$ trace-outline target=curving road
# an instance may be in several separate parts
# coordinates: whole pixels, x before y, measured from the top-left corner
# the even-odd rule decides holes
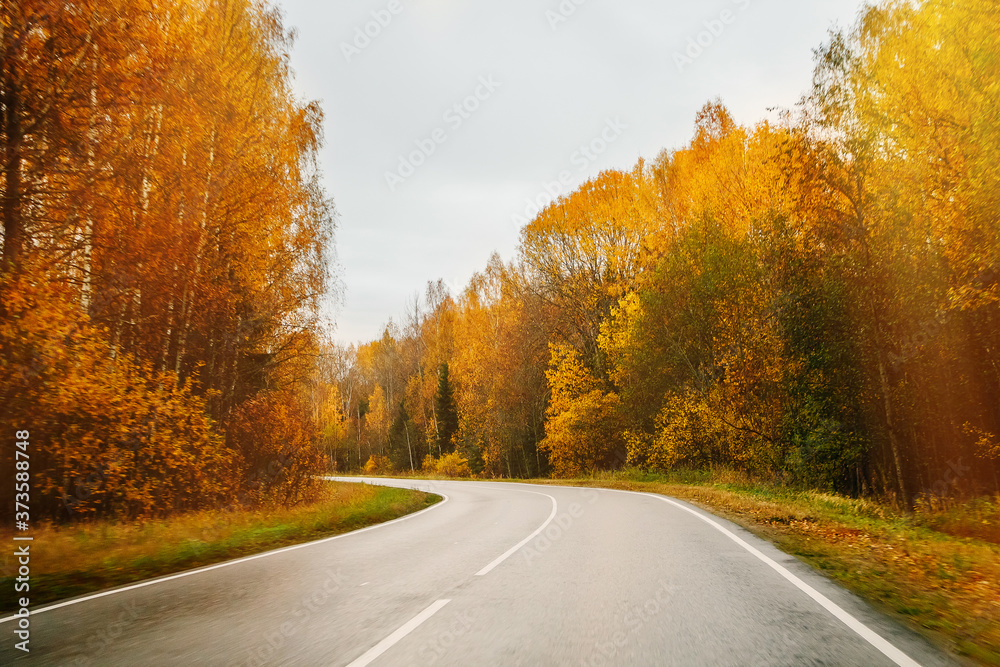
[[[606,490],[499,483],[366,480],[373,483],[418,488],[445,496],[445,501],[419,513],[357,532],[156,580],[32,612],[30,656],[13,649],[11,618],[0,619],[0,664],[79,665],[615,665],[954,665],[951,658],[795,559],[728,522],[682,502],[653,495]]]

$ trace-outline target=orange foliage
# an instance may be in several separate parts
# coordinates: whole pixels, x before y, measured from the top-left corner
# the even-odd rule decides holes
[[[294,393],[286,391],[264,393],[244,402],[234,410],[226,426],[226,436],[232,447],[241,453],[246,484],[243,491],[245,499],[252,503],[278,501],[286,505],[312,499],[319,483],[313,476],[322,473],[324,466],[323,454],[312,445],[317,436],[315,426],[306,414],[306,408]]]
[[[538,446],[549,453],[549,459],[555,473],[560,476],[572,476],[587,472],[618,467],[625,459],[622,423],[620,417],[620,400],[616,394],[604,391],[581,362],[578,352],[566,345],[551,345],[550,369],[545,373],[552,396],[547,414],[546,436]]]
[[[204,400],[192,394],[190,384],[181,383],[170,373],[160,374],[128,360],[108,361],[106,343],[83,315],[62,305],[66,286],[33,285],[23,280],[16,285],[4,285],[13,296],[4,303],[10,317],[0,322],[0,387],[4,388],[5,408],[0,423],[5,430],[26,429],[31,433],[36,516],[54,518],[94,516],[147,517],[218,503],[232,493],[237,481],[237,454],[224,446],[205,410]]]
[[[0,423],[44,436],[46,458],[38,465],[49,516],[60,514],[53,498],[67,493],[76,514],[150,515],[208,504],[233,493],[242,471],[211,420],[225,421],[235,406],[260,392],[303,384],[317,339],[319,301],[330,285],[326,250],[332,240],[332,208],[319,185],[316,158],[321,142],[322,110],[294,98],[287,58],[292,39],[277,10],[258,0],[198,3],[175,0],[84,0],[66,3],[25,0],[0,4],[0,68],[3,254],[0,263],[0,392],[6,400]],[[0,441],[0,481],[7,480],[13,453],[10,439]],[[259,445],[268,457],[276,445],[257,438],[243,452]],[[142,442],[134,450],[121,445],[121,439]],[[312,415],[298,412],[305,429]],[[229,422],[240,423],[254,407]]]
[[[364,469],[364,473],[371,475],[384,475],[393,473],[393,466],[391,461],[387,456],[372,455],[365,464]]]

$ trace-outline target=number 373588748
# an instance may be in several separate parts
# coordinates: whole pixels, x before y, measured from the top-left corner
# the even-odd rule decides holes
[[[19,527],[23,526],[22,530],[27,528],[26,523],[29,519],[29,502],[30,498],[29,475],[30,461],[28,451],[30,433],[26,430],[20,430],[15,433],[17,439],[15,453],[15,508],[16,512],[15,519]]]

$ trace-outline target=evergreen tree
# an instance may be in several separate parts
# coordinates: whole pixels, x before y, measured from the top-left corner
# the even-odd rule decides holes
[[[453,387],[449,379],[449,368],[447,363],[442,363],[439,370],[438,389],[435,399],[435,409],[438,422],[438,435],[440,452],[447,453],[454,451],[454,436],[458,429],[458,417],[453,395]]]
[[[414,470],[415,464],[419,464],[422,458],[417,448],[415,437],[417,430],[406,409],[405,404],[401,400],[398,411],[389,431],[389,440],[390,456],[396,468],[402,470]]]

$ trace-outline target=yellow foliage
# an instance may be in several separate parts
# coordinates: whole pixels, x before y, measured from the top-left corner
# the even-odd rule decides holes
[[[663,407],[656,419],[656,430],[652,437],[629,433],[627,439],[629,449],[628,456],[629,464],[665,471],[680,465],[701,466],[722,462],[731,463],[731,459],[722,457],[723,452],[730,453],[733,433],[718,417],[718,412],[700,395],[690,390],[681,394],[670,395],[665,398]]]
[[[391,461],[387,456],[372,455],[365,464],[364,469],[364,473],[371,475],[385,475],[393,473],[394,469]]]
[[[145,517],[198,508],[230,498],[238,483],[239,455],[225,446],[205,411],[205,403],[171,373],[160,374],[124,358],[108,361],[106,344],[85,317],[60,298],[66,287],[23,281],[9,292],[18,296],[5,302],[9,317],[0,322],[0,386],[7,392],[0,424],[11,430],[29,430],[35,450],[30,452],[35,494],[33,504],[39,515],[59,519],[84,516]]]
[[[994,110],[1000,106],[1000,57],[1000,4],[995,0],[929,0],[920,3],[892,0],[867,9],[854,36],[857,62],[849,83],[853,97],[853,114],[880,170],[872,172],[874,182],[894,197],[879,197],[890,208],[882,213],[889,220],[904,210],[914,216],[913,226],[921,230],[919,242],[932,242],[955,270],[951,294],[953,304],[964,309],[1000,302],[1000,282],[981,279],[984,270],[1000,266],[1000,238],[996,234],[1000,184],[1000,168],[996,157],[1000,149],[1000,122]]]
[[[609,171],[603,172],[566,197],[562,197],[547,208],[521,232],[520,254],[535,283],[534,288],[544,294],[546,299],[557,306],[559,319],[586,347],[594,343],[602,320],[617,301],[636,285],[643,271],[651,265],[649,250],[645,243],[659,224],[658,199],[655,186],[644,163],[640,161],[631,172]]]
[[[0,276],[0,425],[29,430],[39,446],[31,458],[37,516],[98,515],[128,518],[222,504],[290,474],[289,464],[264,461],[264,472],[227,447],[209,415],[229,420],[239,403],[270,387],[300,383],[317,335],[320,299],[330,285],[331,208],[316,175],[323,116],[318,104],[296,100],[287,61],[292,39],[279,13],[258,0],[225,2],[94,0],[49,5],[31,0],[0,4],[0,36],[5,57],[0,79],[6,111],[0,142],[6,168],[0,195],[4,202]],[[254,489],[239,488],[241,473],[253,475]],[[0,443],[0,459],[13,459],[12,444]],[[0,482],[11,482],[6,465],[0,467]]]
[[[568,402],[568,409],[551,416],[546,423],[546,437],[538,446],[549,453],[549,460],[557,476],[570,477],[599,470],[610,469],[621,463],[615,457],[621,450],[622,437],[619,420],[620,401],[617,394],[593,390]]]
[[[372,448],[383,452],[387,442],[390,425],[390,416],[382,386],[377,384],[369,398],[369,411],[365,418]]]
[[[450,477],[470,477],[472,473],[467,459],[457,452],[454,452],[449,454],[445,454],[437,463],[436,468],[438,473]]]
[[[538,446],[548,452],[555,474],[561,476],[573,476],[588,472],[615,467],[622,462],[624,448],[620,415],[620,400],[617,394],[603,391],[588,369],[583,365],[577,352],[569,346],[552,344],[550,368],[546,373],[551,393],[550,404],[547,413],[546,436]]]
[[[443,475],[452,478],[464,478],[471,477],[472,473],[467,459],[458,452],[451,452],[453,453],[443,455],[440,459],[435,459],[432,455],[427,455],[423,462],[422,468],[425,473]]]
[[[966,423],[963,428],[966,434],[974,438],[974,450],[977,457],[988,460],[993,459],[995,460],[1000,459],[1000,438],[993,434],[976,427],[969,423]]]
[[[495,254],[484,272],[473,277],[460,302],[462,317],[455,322],[455,354],[451,367],[456,388],[455,397],[460,418],[459,441],[478,448],[485,475],[498,476],[513,474],[511,464],[516,447],[530,438],[538,421],[544,386],[542,372],[545,356],[544,341],[534,337],[538,323],[533,321],[528,298],[518,292],[512,269],[502,264]]]

